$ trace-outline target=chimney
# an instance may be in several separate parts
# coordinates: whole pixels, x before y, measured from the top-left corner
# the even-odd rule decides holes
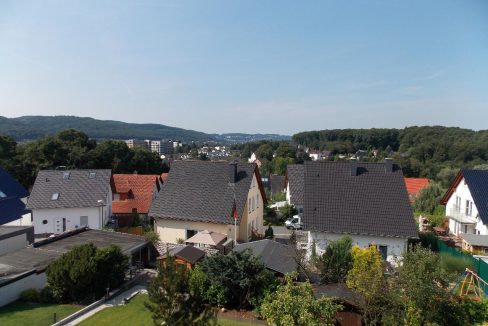
[[[393,171],[393,163],[392,158],[385,158],[384,162],[385,164],[385,172],[388,173],[394,172]]]
[[[354,157],[350,159],[350,162],[351,176],[357,176],[358,164],[358,160]]]
[[[229,183],[235,183],[237,180],[237,163],[238,162],[234,161],[229,164]]]

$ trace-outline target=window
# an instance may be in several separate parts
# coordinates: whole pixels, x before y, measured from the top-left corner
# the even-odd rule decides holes
[[[385,245],[380,245],[379,244],[378,249],[384,261],[385,259],[386,261],[387,255],[387,246]]]
[[[249,197],[248,202],[248,212],[251,213],[251,200]]]
[[[252,198],[252,211],[256,210],[255,209],[255,201],[253,196]]]
[[[89,174],[89,178],[92,179],[94,179],[96,176],[96,172],[90,172]]]
[[[464,233],[467,234],[468,232],[468,226],[466,225],[464,225]]]
[[[259,208],[259,194],[257,194],[256,197],[256,207]]]
[[[0,190],[0,198],[5,198],[6,196],[6,194]]]
[[[198,231],[196,230],[186,230],[186,239],[188,239],[195,235],[195,233],[196,235]]]
[[[43,220],[42,223],[43,225],[44,223],[44,225],[48,223],[48,221],[47,220]]]
[[[63,172],[63,179],[69,179],[70,176],[70,172]]]
[[[454,209],[459,212],[460,212],[461,202],[461,198],[458,196],[456,196],[456,201]]]
[[[53,193],[51,197],[51,200],[58,200],[59,196],[59,193]]]
[[[467,216],[471,216],[472,212],[472,202],[468,200],[466,200],[466,205],[465,212]]]

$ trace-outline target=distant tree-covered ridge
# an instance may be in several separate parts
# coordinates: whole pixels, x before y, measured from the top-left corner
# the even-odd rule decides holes
[[[270,134],[211,134],[153,123],[140,124],[123,122],[110,120],[99,120],[87,117],[67,116],[24,116],[16,118],[8,118],[0,116],[0,134],[11,136],[17,141],[28,140],[34,140],[46,136],[52,136],[63,130],[71,128],[81,131],[94,139],[151,139],[155,140],[162,139],[175,139],[187,142],[194,141],[207,141],[240,142],[253,141],[263,139],[277,140],[290,139],[289,136]]]
[[[379,155],[375,159],[381,159],[386,156],[391,156],[400,163],[406,176],[413,177],[427,177],[439,181],[446,187],[460,168],[471,168],[483,165],[488,161],[488,130],[476,131],[453,127],[429,126],[415,127],[400,129],[344,129],[303,132],[294,135],[293,140],[298,144],[314,149],[331,151],[331,155],[344,154],[353,154],[360,149],[369,151],[367,159],[371,159],[373,150],[378,150]]]

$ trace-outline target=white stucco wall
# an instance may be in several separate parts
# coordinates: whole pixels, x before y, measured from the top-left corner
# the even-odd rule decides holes
[[[473,198],[464,178],[462,178],[457,187],[452,194],[446,204],[446,216],[452,216],[455,209],[456,203],[456,197],[459,197],[461,199],[459,213],[467,218],[477,222],[473,225],[467,225],[467,231],[464,227],[465,224],[461,224],[453,218],[449,218],[449,226],[450,232],[456,235],[460,235],[464,233],[474,234],[478,234],[487,235],[488,231],[486,224],[485,226],[479,217],[478,210],[474,202]],[[472,202],[472,211],[470,215],[466,215],[466,201]]]
[[[72,230],[80,227],[80,220],[81,216],[88,216],[88,226],[93,229],[101,229],[101,225],[102,207],[87,207],[85,208],[67,208],[45,209],[37,209],[33,210],[34,232],[36,234],[51,233],[58,234],[63,232],[62,227],[62,219],[66,218],[66,231]],[[106,222],[110,213],[106,205],[103,209],[103,217],[105,222]],[[42,224],[45,219],[48,224]]]
[[[20,249],[21,249],[29,245],[29,243],[27,239],[27,235],[28,234],[24,233],[19,235],[0,240],[0,255]]]
[[[403,238],[383,237],[378,236],[356,235],[350,235],[353,241],[353,244],[363,248],[369,247],[372,243],[378,246],[387,246],[387,260],[391,261],[398,257],[403,255],[407,248],[407,239]],[[308,253],[310,256],[313,242],[315,240],[317,256],[323,254],[329,242],[337,240],[344,236],[343,234],[339,234],[316,232],[308,231]]]
[[[10,303],[19,299],[21,292],[31,288],[42,289],[45,285],[47,281],[46,274],[42,273],[38,274],[34,273],[17,281],[7,285],[0,287],[0,307]]]
[[[25,214],[20,218],[16,220],[12,221],[8,223],[3,224],[3,225],[8,226],[31,226],[33,225],[31,219],[31,213],[27,213],[29,214]]]
[[[161,241],[171,243],[176,243],[177,239],[181,239],[186,240],[186,231],[191,230],[200,231],[207,230],[220,233],[225,234],[230,238],[234,238],[234,230],[233,225],[229,225],[213,223],[209,223],[188,221],[173,220],[161,219],[155,219],[155,231],[159,234]]]

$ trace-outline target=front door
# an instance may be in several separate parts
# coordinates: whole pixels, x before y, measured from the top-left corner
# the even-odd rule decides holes
[[[64,233],[66,230],[66,218],[63,218],[62,221],[62,229]]]

